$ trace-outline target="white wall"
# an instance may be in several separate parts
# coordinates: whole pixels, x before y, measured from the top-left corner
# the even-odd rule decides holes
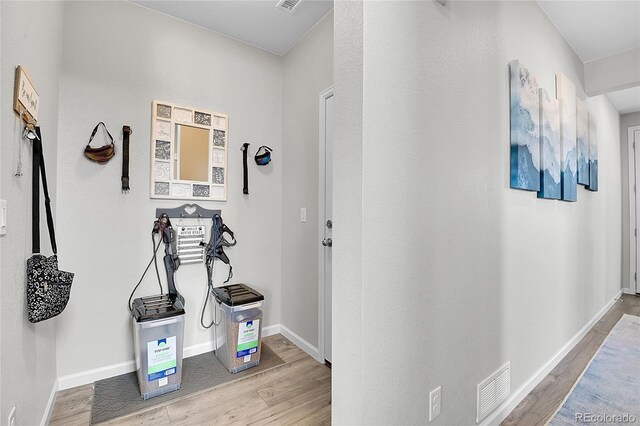
[[[2,352],[1,343],[0,344],[0,417],[2,414],[2,373]],[[2,245],[0,242],[0,280],[2,276]],[[0,315],[0,343],[2,340],[2,315]],[[2,9],[0,6],[0,35],[2,30]],[[0,84],[3,84],[1,80],[2,74],[2,60],[0,57]],[[2,125],[2,121],[0,118],[0,135],[3,135],[2,131],[3,127]],[[2,305],[2,293],[0,290],[0,309]],[[0,176],[2,176],[2,161],[0,161]],[[2,145],[0,142],[0,158],[2,158]],[[2,199],[2,185],[0,185],[0,199]],[[1,51],[1,45],[0,47],[0,53]],[[0,98],[2,98],[1,93]]]
[[[282,59],[277,56],[206,30],[126,2],[70,2],[65,5],[65,25],[63,39],[63,65],[60,88],[59,201],[60,248],[63,267],[77,273],[71,300],[57,327],[58,355],[58,372],[61,376],[132,360],[133,352],[130,318],[126,305],[129,294],[151,256],[150,236],[156,207],[179,207],[184,201],[159,201],[149,199],[151,102],[156,99],[229,114],[229,194],[227,202],[199,202],[206,208],[221,208],[224,220],[236,233],[239,245],[227,251],[234,266],[234,282],[246,282],[266,296],[264,326],[280,323],[281,261]],[[121,154],[104,166],[93,164],[83,157],[82,152],[93,126],[103,120],[117,139],[117,149],[121,148],[121,129],[123,124],[131,125],[131,193],[124,195],[120,190]],[[185,347],[206,343],[214,338],[211,331],[198,326],[206,285],[204,265],[184,265],[177,273],[178,287],[187,300]],[[240,149],[243,142],[251,142],[251,154],[263,143],[273,148],[275,161],[267,168],[250,167],[249,196],[242,196],[242,157]],[[153,294],[158,291],[151,271],[137,295]],[[227,267],[217,261],[216,284],[220,286],[226,275]]]
[[[628,147],[628,127],[640,126],[640,112],[624,114],[620,116],[620,144],[621,158],[622,206],[622,287],[630,289],[630,240],[629,242],[630,234],[629,227],[630,222],[629,217],[629,169],[628,160],[629,156]]]
[[[333,13],[325,17],[283,57],[283,112],[282,195],[282,324],[314,346],[318,346],[318,252],[320,248],[318,237],[319,208],[318,204],[319,190],[318,176],[319,170],[319,94],[333,84]],[[300,223],[300,207],[307,207],[307,223]]]
[[[600,148],[600,192],[592,193],[579,189],[577,203],[536,199],[535,193],[509,189],[509,60],[518,59],[537,77],[540,86],[554,93],[554,73],[563,72],[576,83],[578,96],[584,98],[583,65],[535,2],[447,2],[446,9],[435,2],[369,2],[335,8],[336,148],[335,174],[337,190],[333,208],[344,213],[333,234],[340,243],[335,252],[334,290],[346,300],[334,302],[334,397],[334,420],[339,423],[413,424],[426,422],[428,391],[442,385],[443,411],[433,424],[474,424],[477,384],[507,361],[511,361],[513,391],[523,384],[598,312],[620,289],[621,242],[619,117],[605,97],[589,99],[589,109],[598,120]],[[357,117],[360,99],[363,137],[359,139],[341,114]],[[341,25],[353,22],[357,29],[362,18],[363,38]],[[359,74],[357,59],[364,57]]]
[[[1,180],[0,191],[2,198],[8,200],[8,233],[0,238],[1,258],[1,282],[0,291],[2,324],[0,386],[2,390],[0,415],[3,425],[12,407],[16,406],[16,423],[22,425],[40,424],[56,378],[56,349],[55,332],[57,319],[35,324],[27,322],[26,301],[26,260],[31,254],[31,145],[21,139],[22,130],[20,122],[13,110],[13,98],[15,67],[20,64],[27,69],[40,96],[40,119],[49,185],[55,215],[56,197],[56,155],[58,123],[58,101],[63,15],[62,2],[2,2],[0,6],[1,22],[1,87]],[[41,195],[41,249],[43,254],[51,255],[46,228],[46,220]],[[23,178],[13,178],[21,151],[23,166]]]
[[[363,47],[364,25],[364,3],[359,1],[337,1],[334,7],[334,94],[333,195],[333,213],[335,225],[333,231],[332,274],[332,424],[359,424],[363,422],[365,406],[363,385],[364,381],[364,359],[363,336],[365,325],[362,298],[364,293],[363,268],[363,163],[364,159],[363,120],[363,106],[364,86],[363,75],[364,51]]]

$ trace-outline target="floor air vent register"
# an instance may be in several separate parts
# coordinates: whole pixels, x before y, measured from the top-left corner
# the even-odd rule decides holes
[[[508,362],[503,366],[487,378],[477,386],[477,417],[476,421],[479,423],[490,413],[502,403],[510,395],[510,363]]]

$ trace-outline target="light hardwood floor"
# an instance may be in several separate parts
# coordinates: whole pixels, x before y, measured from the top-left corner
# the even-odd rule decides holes
[[[623,295],[603,317],[567,355],[510,414],[502,423],[501,426],[522,425],[531,426],[544,425],[555,412],[580,376],[611,330],[624,314],[640,316],[640,297],[632,295]]]
[[[107,424],[128,425],[151,424],[155,425],[246,424],[331,424],[331,370],[318,363],[280,334],[263,339],[263,343],[268,345],[285,361],[283,365],[237,381],[221,385],[217,387],[153,409],[112,420]],[[510,414],[503,422],[502,426],[520,425],[531,426],[544,425],[557,409],[610,331],[624,313],[640,316],[640,297],[625,294],[604,316],[575,347]],[[89,425],[93,385],[87,385],[59,392],[50,422],[52,426]]]
[[[289,424],[328,425],[331,421],[331,370],[324,365],[320,364],[284,337],[279,334],[262,339],[285,363],[275,368],[192,395],[148,410],[112,420],[105,424],[126,425],[199,425],[248,424]],[[59,392],[50,421],[51,426],[89,425],[94,385],[86,385]]]

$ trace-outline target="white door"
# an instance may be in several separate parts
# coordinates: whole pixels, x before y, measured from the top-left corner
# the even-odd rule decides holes
[[[635,287],[636,293],[640,293],[640,287],[637,280],[640,279],[640,271],[637,270],[640,266],[640,253],[638,241],[639,234],[637,230],[640,223],[640,195],[638,192],[640,189],[640,130],[634,130],[629,136],[634,139],[631,141],[633,156],[633,164],[630,161],[630,176],[633,172],[634,178],[632,183],[630,178],[630,184],[633,183],[634,187],[630,189],[630,201],[636,207],[631,209],[635,211],[630,223],[631,241],[633,241],[632,253],[635,252],[635,256],[631,258],[632,265],[631,266],[633,276],[630,278],[633,282],[632,287]],[[632,292],[635,288],[631,288]],[[633,165],[633,169],[631,167]]]
[[[320,113],[324,117],[324,211],[321,215],[323,232],[321,232],[324,255],[324,341],[324,356],[325,360],[331,363],[332,357],[332,264],[332,229],[333,225],[332,220],[332,154],[333,132],[333,91],[324,92],[323,100],[324,114]]]

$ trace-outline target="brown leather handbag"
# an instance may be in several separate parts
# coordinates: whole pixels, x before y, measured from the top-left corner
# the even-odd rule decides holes
[[[96,162],[100,164],[104,164],[110,160],[115,154],[115,145],[114,140],[112,136],[107,129],[105,124],[103,122],[99,122],[94,128],[90,137],[89,141],[84,150],[84,155],[90,160]],[[100,125],[102,125],[110,140],[110,143],[105,145],[98,148],[92,148],[90,145],[92,141],[95,136]]]

